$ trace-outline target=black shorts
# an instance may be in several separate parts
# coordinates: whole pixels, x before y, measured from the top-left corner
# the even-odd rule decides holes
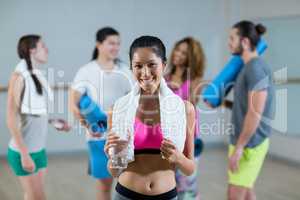
[[[139,193],[133,191],[123,186],[119,183],[117,183],[116,188],[116,195],[114,196],[114,200],[177,200],[177,192],[176,188],[173,189],[165,193],[157,195],[146,195]]]

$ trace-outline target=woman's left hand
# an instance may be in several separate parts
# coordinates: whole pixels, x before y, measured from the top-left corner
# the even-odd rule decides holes
[[[52,119],[48,121],[50,122],[48,123],[51,123],[54,127],[55,129],[59,131],[63,131],[67,132],[70,131],[71,127],[66,120],[62,119]]]
[[[173,142],[168,139],[164,139],[162,142],[161,146],[160,148],[163,159],[166,159],[171,163],[175,164],[179,162],[179,160],[183,154],[180,152],[178,150],[174,144],[173,143]]]

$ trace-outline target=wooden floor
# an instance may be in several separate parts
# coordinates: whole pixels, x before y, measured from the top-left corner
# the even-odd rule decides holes
[[[55,155],[49,156],[49,165],[48,174],[46,180],[46,189],[48,200],[73,200],[94,199],[95,195],[93,180],[86,175],[86,157],[83,153],[75,155]],[[257,181],[256,188],[258,200],[300,200],[300,168],[283,163],[275,160],[267,159],[263,168],[261,175]],[[225,200],[226,190],[226,153],[222,150],[207,150],[203,155],[199,166],[200,174],[199,178],[200,182],[201,200]],[[13,176],[7,164],[5,159],[0,159],[0,200],[17,200],[22,199],[22,190],[15,176]]]

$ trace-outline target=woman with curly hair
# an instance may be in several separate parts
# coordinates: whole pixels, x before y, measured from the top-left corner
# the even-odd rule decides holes
[[[177,42],[171,53],[168,71],[165,77],[168,83],[168,85],[174,93],[181,97],[183,100],[190,101],[195,107],[198,102],[198,99],[201,88],[201,83],[205,68],[205,57],[203,49],[199,41],[191,37],[186,37]],[[185,196],[191,196],[193,200],[198,196],[197,171],[191,176],[188,177],[183,175],[179,170],[176,170],[176,176],[178,195],[178,199],[184,199]],[[198,116],[198,112],[196,112],[195,131],[195,137],[199,137]]]

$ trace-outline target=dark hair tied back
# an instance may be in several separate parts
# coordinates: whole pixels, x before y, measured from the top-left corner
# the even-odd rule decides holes
[[[255,28],[257,32],[259,35],[263,35],[266,31],[266,27],[263,25],[259,23],[259,24],[256,25]]]

